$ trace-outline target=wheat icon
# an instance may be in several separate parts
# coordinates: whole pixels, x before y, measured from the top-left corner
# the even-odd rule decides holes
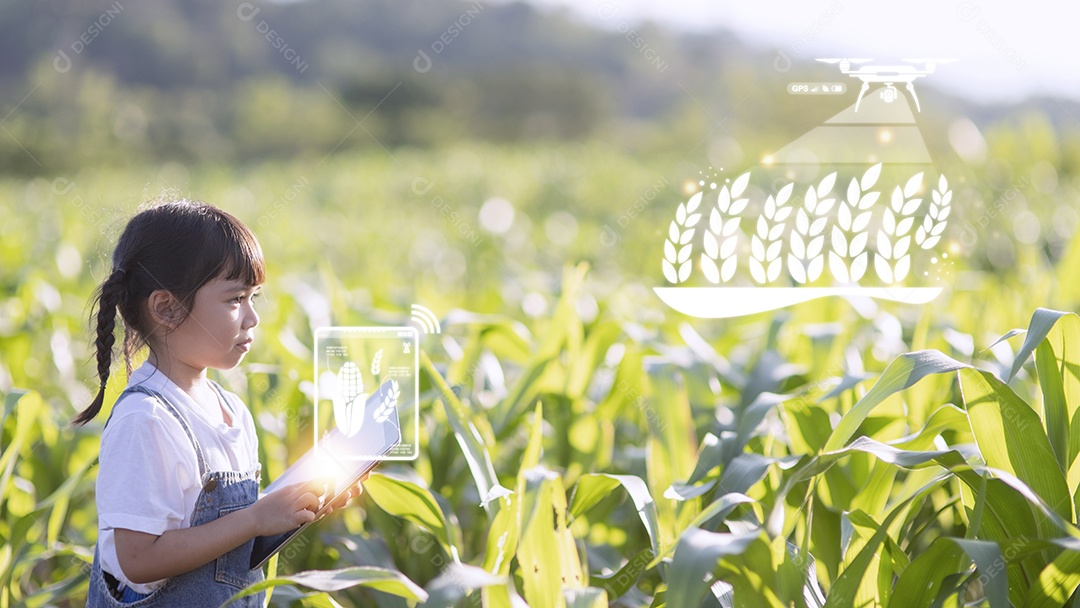
[[[390,385],[381,403],[375,411],[372,418],[378,423],[382,423],[389,419],[390,415],[393,413],[400,396],[399,386],[397,380],[391,380]]]
[[[861,279],[868,265],[868,253],[866,249],[869,233],[866,229],[870,222],[872,213],[870,209],[879,198],[880,192],[867,192],[875,185],[881,170],[882,164],[878,163],[867,170],[860,179],[852,178],[847,191],[847,199],[839,206],[837,222],[832,231],[832,251],[829,257],[830,270],[836,279],[842,283],[856,283]]]
[[[759,283],[769,283],[778,279],[782,266],[780,254],[782,246],[782,238],[787,219],[793,210],[788,204],[794,185],[790,183],[780,189],[775,198],[771,195],[767,197],[762,214],[758,217],[756,232],[751,239],[751,257],[749,264],[752,278]]]
[[[730,280],[736,270],[737,264],[736,248],[738,240],[741,218],[737,216],[743,211],[749,202],[749,198],[738,198],[745,191],[751,173],[745,173],[736,179],[731,185],[730,191],[726,184],[719,192],[716,207],[711,210],[708,228],[705,232],[703,241],[704,253],[700,259],[701,268],[707,279],[714,284]]]
[[[680,203],[675,220],[671,222],[669,229],[669,236],[665,241],[663,267],[664,276],[669,282],[678,284],[684,282],[689,278],[692,268],[692,241],[694,234],[694,227],[700,219],[701,213],[694,213],[702,201],[703,192],[698,192],[686,203]]]
[[[381,360],[383,352],[383,349],[381,349],[376,352],[371,365],[371,372],[373,376],[378,377],[380,373]]]
[[[824,266],[824,231],[828,221],[828,214],[837,199],[824,197],[833,189],[837,173],[833,172],[822,179],[816,187],[812,186],[808,187],[803,206],[796,212],[795,229],[790,236],[790,251],[788,257],[789,272],[794,280],[801,284],[815,282],[820,276]]]
[[[929,250],[937,244],[946,226],[948,216],[951,210],[952,191],[948,187],[948,182],[943,174],[939,178],[938,187],[932,193],[932,201],[928,214],[924,219],[923,223],[916,231],[915,237],[916,243],[924,249]]]
[[[906,277],[910,269],[910,256],[908,252],[911,241],[910,232],[915,220],[914,215],[923,200],[914,196],[922,184],[923,173],[921,172],[909,179],[902,189],[897,185],[892,193],[890,205],[885,211],[882,225],[877,237],[877,252],[875,258],[875,268],[879,277],[886,283],[893,283],[901,281]]]

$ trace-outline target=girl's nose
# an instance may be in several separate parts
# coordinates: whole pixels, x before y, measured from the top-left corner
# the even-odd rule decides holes
[[[250,329],[258,325],[260,321],[260,318],[257,312],[252,305],[249,304],[245,313],[242,325],[243,329]]]

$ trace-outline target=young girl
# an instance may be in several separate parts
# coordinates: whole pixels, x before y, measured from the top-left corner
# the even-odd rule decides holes
[[[85,425],[100,412],[110,372],[117,312],[124,324],[123,350],[130,378],[102,432],[96,499],[99,518],[99,534],[89,590],[87,607],[141,606],[218,606],[242,589],[264,578],[261,569],[248,569],[253,538],[287,531],[314,519],[323,489],[314,483],[292,486],[258,499],[260,467],[257,458],[257,440],[251,414],[241,400],[206,377],[206,368],[225,369],[236,367],[250,348],[259,319],[252,302],[266,276],[261,249],[250,230],[230,214],[204,203],[181,201],[157,205],[136,215],[124,229],[112,258],[113,271],[101,285],[96,298],[96,358],[101,387],[93,403],[74,420]],[[148,360],[132,374],[131,357],[145,345],[149,349]],[[246,597],[236,605],[263,606],[262,594]],[[346,498],[360,493],[357,485]]]

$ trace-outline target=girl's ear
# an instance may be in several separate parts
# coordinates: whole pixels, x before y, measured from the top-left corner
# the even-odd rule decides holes
[[[161,326],[171,330],[180,324],[184,318],[184,309],[178,299],[168,291],[161,288],[152,292],[148,299],[148,311],[154,326]]]

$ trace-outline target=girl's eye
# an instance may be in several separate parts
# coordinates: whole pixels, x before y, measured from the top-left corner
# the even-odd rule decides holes
[[[241,295],[229,301],[238,304],[242,304],[244,299],[249,296]],[[261,298],[261,293],[256,292],[250,295],[250,300],[251,298],[253,304],[256,299]]]

